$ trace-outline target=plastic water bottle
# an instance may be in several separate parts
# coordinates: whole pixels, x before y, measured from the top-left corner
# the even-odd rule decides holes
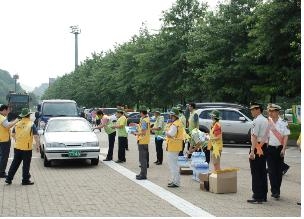
[[[178,165],[181,167],[189,167],[189,165],[187,157],[183,156],[178,156]]]
[[[192,165],[193,174],[192,177],[193,180],[199,181],[199,174],[202,173],[208,173],[209,171],[209,164],[206,162],[199,163],[197,162]]]

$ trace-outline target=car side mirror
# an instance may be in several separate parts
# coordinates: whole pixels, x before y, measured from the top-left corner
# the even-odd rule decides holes
[[[239,117],[239,121],[246,122],[246,118],[244,117]]]

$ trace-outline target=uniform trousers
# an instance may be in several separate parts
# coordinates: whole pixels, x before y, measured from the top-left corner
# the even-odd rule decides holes
[[[163,162],[163,149],[162,145],[163,143],[163,139],[157,139],[157,137],[155,137],[156,153],[157,157],[157,161],[161,163]]]
[[[280,154],[283,147],[282,145],[275,147],[277,146],[273,146],[269,145],[267,149],[267,159],[268,171],[271,188],[271,193],[274,194],[279,194],[280,196],[280,189],[282,181],[282,173],[283,167],[282,167],[284,163],[283,160],[284,159]]]
[[[176,185],[179,186],[180,186],[180,174],[178,162],[178,156],[179,152],[169,152],[168,150],[167,155],[168,159],[168,163],[171,175],[171,182]]]
[[[253,160],[249,159],[251,172],[252,178],[252,191],[253,193],[252,198],[262,200],[267,199],[268,186],[267,181],[266,161],[267,144],[262,145],[263,155],[260,156],[256,154],[256,149],[254,149],[255,159]]]
[[[13,180],[15,174],[19,167],[21,163],[22,162],[23,162],[22,173],[22,182],[28,182],[30,178],[30,173],[29,173],[32,155],[32,150],[22,150],[14,148],[14,157],[11,165],[9,169],[7,179],[9,180]]]
[[[148,144],[138,144],[139,158],[140,166],[141,170],[139,175],[142,177],[147,177],[147,169],[148,159],[147,161],[148,153]]]
[[[125,154],[125,150],[127,143],[127,137],[118,136],[118,160],[122,161],[126,161]]]
[[[116,132],[115,132],[108,134],[108,138],[109,146],[107,155],[106,159],[112,160],[113,158],[113,152],[115,140],[116,134]]]
[[[0,142],[0,175],[4,176],[5,175],[5,171],[6,169],[9,156],[11,144],[11,141],[6,141],[8,142]]]

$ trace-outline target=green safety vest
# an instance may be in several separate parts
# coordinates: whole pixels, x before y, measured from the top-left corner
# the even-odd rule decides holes
[[[160,130],[155,130],[155,137],[163,135],[164,129],[164,117],[162,116],[158,116],[156,119],[154,126],[155,127],[159,127],[160,123],[162,123],[162,126]]]

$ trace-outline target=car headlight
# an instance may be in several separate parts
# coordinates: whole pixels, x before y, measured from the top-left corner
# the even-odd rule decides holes
[[[99,147],[99,143],[97,142],[87,142],[83,144],[83,147]]]
[[[65,147],[65,144],[56,142],[51,142],[53,143],[48,143],[46,144],[48,148],[49,147]]]

